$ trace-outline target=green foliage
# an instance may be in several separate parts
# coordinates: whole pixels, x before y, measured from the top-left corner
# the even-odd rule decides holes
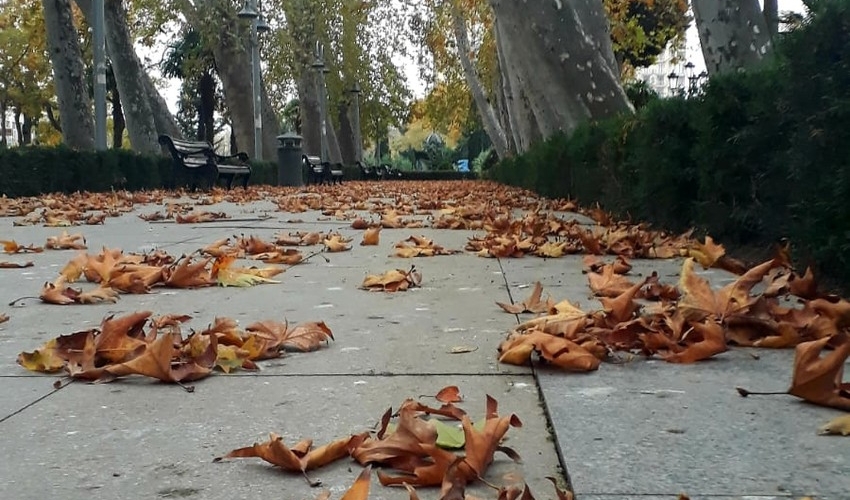
[[[658,94],[645,80],[633,80],[623,84],[624,91],[632,104],[636,110],[641,109],[651,102],[659,98]]]
[[[677,231],[694,227],[729,244],[756,245],[767,249],[780,237],[790,237],[803,264],[814,263],[831,274],[833,280],[850,280],[850,210],[846,209],[850,190],[850,127],[845,126],[850,120],[850,0],[822,0],[799,28],[779,38],[776,58],[756,71],[714,77],[699,95],[692,98],[652,99],[634,115],[583,125],[570,137],[558,136],[539,144],[525,155],[505,160],[486,172],[496,180],[528,188],[550,197],[571,197],[586,205],[598,203],[621,216]]]

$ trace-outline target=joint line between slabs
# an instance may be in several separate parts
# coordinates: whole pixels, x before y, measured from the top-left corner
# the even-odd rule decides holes
[[[496,260],[499,266],[501,275],[502,275],[505,288],[509,299],[511,304],[515,304],[509,284],[507,280],[506,274],[500,258],[496,257]],[[514,314],[517,324],[522,323],[518,314]]]
[[[313,373],[303,372],[301,373],[267,374],[248,374],[234,375],[228,378],[284,378],[307,377],[333,377],[340,378],[367,377],[371,378],[386,377],[495,377],[528,377],[534,375],[531,373],[481,373],[457,372],[415,372],[393,373],[382,372],[372,373]]]
[[[71,382],[61,385],[57,388],[55,388],[50,392],[44,395],[29,403],[15,411],[1,418],[0,419],[0,424],[23,412],[28,409],[44,400],[71,384],[69,383]]]

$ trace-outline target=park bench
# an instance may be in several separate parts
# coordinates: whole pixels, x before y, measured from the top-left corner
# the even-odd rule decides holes
[[[308,175],[308,184],[334,184],[342,182],[344,174],[341,164],[331,164],[328,162],[322,162],[320,157],[314,156],[303,155],[302,160]]]
[[[378,166],[365,166],[360,162],[358,160],[357,165],[359,167],[362,179],[373,179],[380,180],[394,178],[402,178],[402,172],[388,164],[382,164]]]
[[[251,172],[251,168],[248,164],[249,156],[243,152],[228,156],[218,155],[210,143],[203,141],[189,141],[165,135],[159,135],[159,143],[168,149],[173,159],[173,178],[175,183],[181,173],[188,173],[190,177],[190,185],[193,190],[198,186],[197,179],[205,179],[211,189],[220,179],[225,182],[227,189],[231,189],[235,179],[241,176],[241,183],[243,188],[247,187]],[[239,164],[226,163],[235,158],[239,160]]]

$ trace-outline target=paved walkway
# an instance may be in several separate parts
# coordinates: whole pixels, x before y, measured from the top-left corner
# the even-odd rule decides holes
[[[739,398],[734,386],[784,390],[790,379],[793,351],[760,351],[758,360],[747,351],[733,350],[705,363],[685,367],[641,359],[619,365],[603,364],[597,373],[578,375],[498,364],[494,350],[517,319],[499,310],[493,302],[524,299],[537,279],[556,300],[568,298],[588,308],[596,307],[581,271],[581,256],[553,259],[483,259],[467,253],[411,260],[388,257],[394,243],[419,233],[448,248],[461,249],[474,231],[419,229],[383,229],[379,246],[359,246],[361,231],[314,211],[295,214],[280,212],[270,200],[246,204],[220,203],[199,208],[229,213],[235,220],[200,224],[146,223],[135,215],[163,209],[162,205],[142,206],[101,226],[70,228],[85,235],[91,253],[106,245],[130,252],[158,248],[174,255],[192,252],[220,238],[249,233],[268,240],[282,232],[336,230],[355,239],[351,252],[324,254],[279,275],[280,283],[243,289],[157,290],[149,295],[124,295],[114,304],[63,307],[26,299],[17,308],[4,305],[21,296],[37,295],[43,283],[52,280],[75,252],[55,251],[7,258],[14,261],[34,260],[34,268],[0,271],[0,310],[12,318],[0,328],[0,499],[278,498],[315,498],[320,493],[296,475],[285,473],[255,459],[211,463],[213,458],[279,433],[288,444],[309,437],[317,444],[373,427],[387,407],[396,408],[406,398],[432,393],[449,384],[458,385],[465,397],[464,407],[475,419],[483,415],[486,394],[498,399],[500,414],[517,413],[524,426],[508,431],[508,444],[524,458],[520,465],[499,454],[485,479],[494,484],[526,480],[538,500],[556,497],[546,477],[570,478],[578,499],[675,498],[681,491],[695,498],[796,498],[809,493],[819,499],[846,500],[850,491],[850,440],[816,436],[817,427],[838,413],[785,398]],[[15,363],[16,353],[33,349],[54,336],[97,326],[104,316],[146,310],[193,315],[190,328],[202,329],[217,316],[229,316],[244,325],[257,320],[326,321],[337,339],[327,349],[261,362],[261,371],[212,376],[195,384],[195,392],[136,378],[95,385],[75,383],[54,390],[55,377],[28,373]],[[422,287],[398,294],[370,293],[357,289],[365,275],[412,265],[423,273]],[[361,469],[348,459],[313,472],[338,499]],[[62,230],[37,226],[12,227],[11,219],[0,219],[0,239],[39,244]],[[681,264],[676,260],[636,262],[635,273],[655,270],[672,282]],[[406,490],[381,487],[374,478],[370,499],[407,499]],[[495,498],[495,493],[480,483],[467,491],[482,498]],[[719,283],[729,278],[716,271],[705,273]],[[419,490],[422,499],[436,498],[436,490]]]

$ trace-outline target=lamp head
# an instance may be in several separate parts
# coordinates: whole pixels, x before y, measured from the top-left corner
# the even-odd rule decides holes
[[[237,17],[241,19],[249,19],[253,20],[259,17],[259,13],[253,1],[254,0],[245,0],[243,8],[237,13]]]

